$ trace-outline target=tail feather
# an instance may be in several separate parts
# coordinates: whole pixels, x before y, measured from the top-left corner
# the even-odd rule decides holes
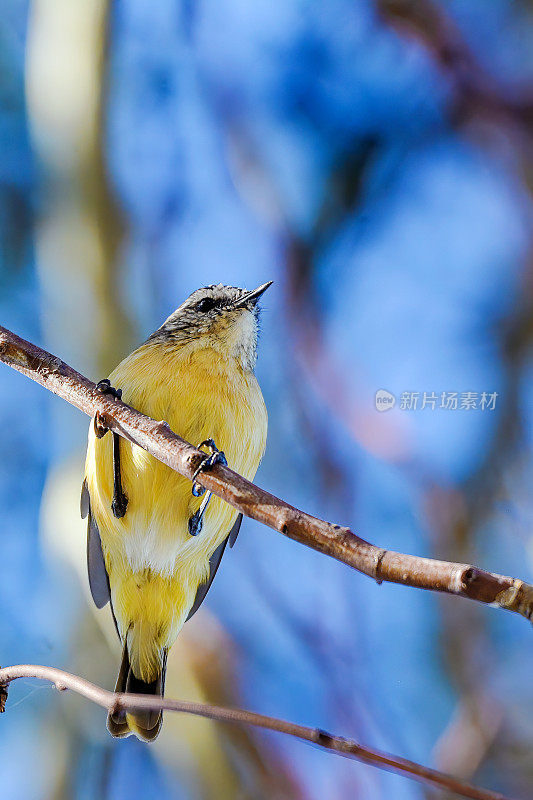
[[[126,713],[122,711],[115,713],[109,713],[107,719],[107,728],[113,737],[120,738],[132,735],[126,719]],[[115,687],[115,693],[122,693],[126,691],[127,676],[130,670],[129,659],[126,643],[124,645],[121,663]]]
[[[161,710],[144,710],[132,712],[120,711],[116,713],[109,712],[107,720],[107,727],[112,736],[119,738],[126,737],[133,734],[143,741],[148,742],[155,740],[162,726],[163,714]],[[150,696],[163,697],[164,690],[167,656],[167,650],[163,652],[161,670],[156,680],[148,683],[136,677],[130,664],[127,644],[125,641],[123,651],[122,660],[114,692],[142,694]]]

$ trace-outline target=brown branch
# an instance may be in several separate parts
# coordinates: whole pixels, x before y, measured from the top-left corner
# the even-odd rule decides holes
[[[533,98],[530,90],[517,87],[512,89],[493,78],[482,66],[473,54],[452,15],[434,0],[377,0],[376,4],[378,13],[384,21],[397,29],[399,33],[417,38],[432,54],[436,62],[450,80],[454,91],[452,115],[456,122],[462,123],[478,116],[484,116],[497,122],[520,126],[522,134],[531,141],[533,109]]]
[[[517,612],[531,621],[533,615],[533,587],[520,580],[484,571],[472,565],[435,560],[390,551],[372,544],[354,534],[349,528],[323,521],[295,508],[260,488],[225,466],[217,464],[214,468],[198,475],[198,482],[246,515],[297,541],[346,564],[379,582],[385,581],[457,595]],[[93,383],[56,357],[0,327],[0,360],[47,388],[90,416],[99,411],[106,426],[143,449],[190,480],[205,454],[172,432],[166,421],[155,421],[123,403],[97,392]]]
[[[500,794],[473,786],[412,761],[395,756],[361,745],[350,739],[330,734],[322,730],[301,725],[249,711],[222,707],[188,701],[169,699],[143,695],[114,693],[103,689],[80,677],[56,668],[37,665],[19,665],[0,669],[0,712],[5,711],[8,683],[19,678],[36,678],[52,682],[59,691],[70,689],[109,711],[117,712],[123,710],[135,711],[160,709],[189,714],[223,722],[230,722],[280,732],[311,743],[332,752],[384,770],[400,774],[417,781],[453,791],[460,796],[477,800],[510,800]]]

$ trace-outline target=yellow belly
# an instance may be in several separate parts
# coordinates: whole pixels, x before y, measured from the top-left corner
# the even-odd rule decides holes
[[[127,513],[122,519],[116,519],[110,509],[113,489],[112,438],[109,434],[99,441],[90,426],[86,465],[86,476],[91,502],[91,510],[99,529],[110,583],[112,603],[122,638],[133,623],[141,640],[166,647],[172,644],[191,608],[198,586],[207,577],[210,556],[228,534],[237,516],[236,510],[216,497],[211,498],[200,534],[192,538],[188,532],[188,521],[202,500],[191,495],[191,482],[152,457],[140,448],[120,439],[123,488],[128,498]],[[140,348],[122,362],[110,376],[112,385],[123,390],[124,401],[153,418],[166,420],[174,431],[194,444],[211,437],[226,455],[230,467],[252,480],[265,449],[267,420],[263,398],[253,372],[244,372],[234,359],[224,360],[216,351],[209,349],[186,352],[151,343]],[[150,674],[152,644],[144,655],[140,646],[138,674]]]

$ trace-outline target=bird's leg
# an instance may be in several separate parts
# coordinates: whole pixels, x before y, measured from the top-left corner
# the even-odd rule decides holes
[[[120,445],[120,436],[113,431],[113,495],[111,507],[113,513],[116,518],[120,518],[124,516],[126,512],[128,503],[128,499],[122,489],[121,472]],[[96,386],[97,391],[102,393],[111,395],[114,399],[121,399],[123,390],[112,387],[108,379],[102,379]],[[102,438],[109,430],[104,421],[101,414],[97,412],[94,419],[94,430],[97,438]]]
[[[113,495],[111,507],[113,513],[116,518],[121,518],[125,515],[128,504],[128,499],[122,488],[121,471],[120,444],[120,436],[113,432]]]
[[[210,468],[218,463],[227,464],[225,454],[217,448],[213,439],[207,439],[200,443],[199,448],[206,447],[210,450],[210,454],[204,459],[196,470],[192,478],[192,496],[199,497],[205,493],[205,488],[196,483],[196,478],[200,472]],[[199,534],[202,528],[204,513],[213,493],[207,492],[201,503],[200,507],[190,518],[188,524],[188,528],[190,536],[195,536]]]

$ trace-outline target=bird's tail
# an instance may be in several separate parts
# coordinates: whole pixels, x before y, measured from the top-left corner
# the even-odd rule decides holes
[[[143,741],[148,742],[154,741],[158,735],[162,725],[163,714],[161,710],[144,710],[131,712],[121,711],[108,713],[107,727],[112,736],[119,738],[126,737],[133,734]],[[136,677],[131,666],[126,638],[124,645],[121,664],[114,692],[142,694],[150,696],[163,697],[164,691],[167,656],[167,649],[163,650],[162,654],[160,670],[154,681],[148,683]]]

